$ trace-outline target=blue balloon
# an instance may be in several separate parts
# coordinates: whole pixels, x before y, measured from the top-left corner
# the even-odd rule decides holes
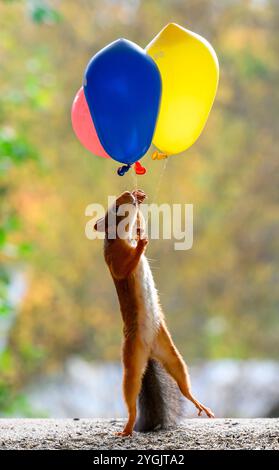
[[[99,139],[106,152],[114,159],[122,163],[131,164],[140,159],[147,151],[151,144],[159,110],[161,95],[161,77],[158,67],[151,57],[141,48],[135,44],[125,39],[119,39],[98,52],[90,61],[86,69],[84,79],[84,92]]]

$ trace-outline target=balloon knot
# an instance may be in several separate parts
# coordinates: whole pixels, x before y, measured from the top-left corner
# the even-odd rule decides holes
[[[168,158],[168,155],[167,154],[156,151],[154,151],[152,155],[152,160],[162,160]]]
[[[117,173],[120,176],[124,176],[124,174],[128,172],[131,167],[131,165],[129,164],[125,165],[122,165],[124,166],[118,168]]]
[[[147,171],[145,167],[142,166],[140,162],[135,162],[135,167],[134,165],[135,173],[138,175],[144,175],[146,172]]]

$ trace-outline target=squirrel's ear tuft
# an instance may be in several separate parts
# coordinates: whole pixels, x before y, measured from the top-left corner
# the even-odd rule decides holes
[[[94,229],[99,232],[105,232],[105,226],[106,224],[105,217],[103,217],[99,219],[94,226]]]

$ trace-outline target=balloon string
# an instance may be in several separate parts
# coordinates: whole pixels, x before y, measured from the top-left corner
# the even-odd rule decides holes
[[[156,187],[154,193],[151,204],[155,203],[158,196],[160,190],[163,178],[165,172],[168,164],[168,160],[170,159],[165,159],[164,162],[163,167],[160,173]],[[148,217],[147,221],[149,221],[150,215],[150,211],[148,211]]]
[[[131,189],[138,189],[137,186],[137,179],[138,181],[137,175],[134,170],[134,168],[131,168],[130,172],[132,181],[132,186],[135,186]]]
[[[125,177],[127,175],[124,175],[124,177],[120,179],[123,184],[120,185],[121,191],[130,191],[129,185],[130,187],[129,178]],[[128,174],[130,173],[128,170]]]

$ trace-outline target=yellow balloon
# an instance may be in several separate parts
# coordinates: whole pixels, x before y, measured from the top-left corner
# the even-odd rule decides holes
[[[219,76],[219,68],[217,56],[211,45],[202,37],[174,23],[170,23],[156,36],[146,48],[147,53],[152,57],[159,67],[162,79],[162,96],[160,110],[153,140],[154,145],[164,153],[168,155],[182,152],[191,146],[199,136],[205,124],[211,109],[216,94]]]

